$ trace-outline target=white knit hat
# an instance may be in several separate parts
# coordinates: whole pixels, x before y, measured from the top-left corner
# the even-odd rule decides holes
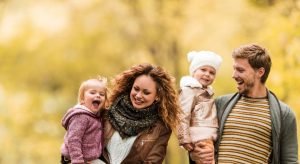
[[[191,77],[196,70],[197,69],[202,66],[209,65],[207,66],[212,66],[216,71],[218,70],[222,62],[222,60],[221,56],[211,51],[192,51],[187,54],[188,62],[189,60],[190,64],[189,70]]]

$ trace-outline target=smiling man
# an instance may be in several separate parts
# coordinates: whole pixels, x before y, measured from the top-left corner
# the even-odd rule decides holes
[[[218,113],[219,129],[218,139],[215,146],[216,156],[216,162],[221,163],[279,163],[283,164],[290,163],[298,163],[298,154],[297,131],[295,115],[291,109],[285,104],[276,98],[272,92],[268,90],[265,84],[269,74],[271,66],[271,60],[267,51],[258,45],[250,44],[241,46],[233,51],[232,56],[234,61],[233,66],[233,78],[236,82],[238,93],[219,97],[216,100],[216,104]]]

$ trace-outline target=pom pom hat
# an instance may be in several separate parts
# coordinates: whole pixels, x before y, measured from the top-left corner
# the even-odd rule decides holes
[[[202,66],[203,66],[207,65],[212,67],[217,71],[219,68],[222,62],[222,60],[221,56],[211,51],[192,51],[187,54],[188,62],[189,60],[190,64],[189,71],[191,76],[193,75],[196,70],[197,69]]]

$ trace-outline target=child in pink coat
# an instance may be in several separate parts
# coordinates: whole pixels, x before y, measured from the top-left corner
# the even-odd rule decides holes
[[[67,131],[64,137],[64,142],[61,147],[61,151],[62,157],[61,162],[62,164],[75,163],[82,164],[86,163],[95,164],[99,164],[102,162],[98,159],[102,152],[102,139],[103,131],[100,115],[100,110],[104,109],[107,102],[107,82],[106,78],[100,78],[98,79],[90,79],[83,82],[82,83],[79,89],[78,96],[78,104],[73,107],[67,111],[62,120],[62,125]]]

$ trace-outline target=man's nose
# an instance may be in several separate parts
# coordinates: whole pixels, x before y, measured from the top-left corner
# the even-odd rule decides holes
[[[237,72],[235,71],[233,71],[232,76],[232,78],[236,78],[237,76]]]

